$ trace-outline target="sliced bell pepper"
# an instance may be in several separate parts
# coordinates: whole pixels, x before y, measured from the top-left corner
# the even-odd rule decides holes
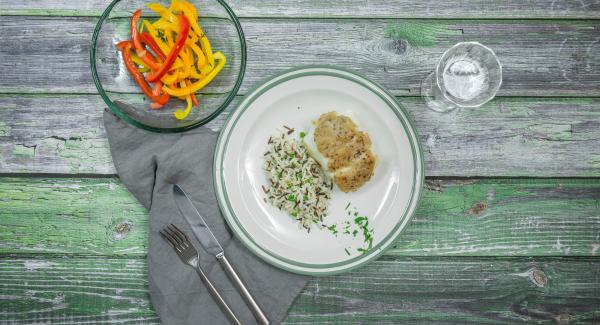
[[[160,90],[157,85],[158,90],[156,90],[157,96],[155,93],[155,89],[152,89],[148,84],[141,73],[137,69],[134,63],[131,58],[131,53],[132,45],[130,41],[123,41],[117,44],[117,48],[121,50],[124,58],[125,66],[144,94],[153,101],[161,105],[163,105],[167,103],[170,97],[169,93],[163,92],[161,95]]]
[[[194,105],[194,106],[198,106],[199,104],[198,100],[195,93],[192,93],[191,95],[192,101]],[[186,79],[185,82],[186,82],[186,86],[191,86],[191,81],[188,79]]]
[[[166,59],[166,57],[164,53],[152,36],[148,33],[144,32],[140,34],[140,39],[142,43],[148,45],[150,48],[154,53],[156,55],[164,62]]]
[[[150,73],[146,79],[150,82],[154,82],[160,79],[169,69],[172,65],[181,50],[184,46],[190,29],[190,25],[188,19],[183,15],[179,15],[178,17],[180,24],[180,29],[174,46],[169,53],[165,61],[158,71]]]
[[[189,34],[191,35],[186,42],[186,45],[189,46],[196,55],[197,59],[197,63],[196,64],[198,69],[201,69],[206,63],[206,58],[204,54],[200,48],[196,43],[199,39],[193,34]]]
[[[150,109],[157,109],[162,108],[171,96],[186,101],[186,107],[173,113],[176,119],[183,119],[189,116],[192,107],[199,105],[196,93],[214,79],[223,68],[226,63],[226,59],[222,52],[213,52],[210,42],[199,24],[197,11],[193,4],[184,0],[171,0],[171,5],[167,8],[159,3],[148,4],[149,9],[159,14],[160,18],[152,22],[146,19],[141,19],[141,10],[136,11],[132,17],[131,24],[131,40],[121,43],[117,46],[122,51],[126,67],[144,94],[151,100]]]
[[[152,57],[150,53],[145,49],[141,42],[137,28],[137,25],[141,16],[141,10],[137,10],[132,16],[130,30],[133,46],[135,50],[137,55],[142,59],[144,63],[153,70],[159,70],[160,66],[154,57]]]
[[[225,56],[221,52],[217,52],[213,54],[218,63],[213,70],[203,79],[195,82],[188,86],[182,88],[176,89],[171,88],[167,86],[163,86],[164,91],[172,96],[184,96],[189,94],[194,93],[208,84],[220,71],[224,66],[226,62]]]
[[[215,60],[215,59],[210,42],[206,36],[205,34],[201,34],[200,41],[201,47],[206,57],[208,65],[209,65],[214,68]]]
[[[189,114],[191,110],[192,106],[192,100],[190,95],[185,96],[186,104],[187,104],[185,109],[183,110],[179,109],[172,114],[174,115],[176,119],[181,120],[185,119]],[[181,82],[180,84],[181,86],[185,86],[185,82]]]
[[[198,23],[198,17],[197,10],[189,2],[185,1],[181,1],[173,0],[170,8],[172,13],[174,11],[183,13],[189,21],[191,25],[192,30],[197,34],[201,36],[203,33]]]
[[[131,53],[131,58],[133,62],[139,66],[141,66],[141,68],[138,68],[139,71],[143,73],[144,72],[150,71],[150,67],[149,69],[145,64],[135,53]]]

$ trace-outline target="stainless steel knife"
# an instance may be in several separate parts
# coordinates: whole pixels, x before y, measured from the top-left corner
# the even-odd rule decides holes
[[[269,321],[246,287],[229,262],[226,257],[223,249],[210,229],[201,215],[193,204],[191,200],[184,190],[177,184],[173,186],[174,197],[177,205],[180,211],[190,226],[195,236],[206,251],[208,253],[216,257],[216,258],[247,304],[259,323],[263,325],[268,325]]]

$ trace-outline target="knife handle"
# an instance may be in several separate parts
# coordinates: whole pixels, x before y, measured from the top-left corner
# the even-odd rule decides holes
[[[258,322],[262,325],[270,325],[269,321],[244,284],[241,279],[237,274],[223,253],[216,256],[228,276],[240,293],[242,297],[248,305]]]
[[[211,295],[215,301],[222,311],[230,321],[233,325],[241,325],[240,321],[237,318],[233,312],[218,292],[217,290],[200,267],[194,267],[194,268]]]

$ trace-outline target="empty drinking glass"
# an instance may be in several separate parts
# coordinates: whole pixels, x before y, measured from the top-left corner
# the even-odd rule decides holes
[[[502,82],[502,67],[495,53],[489,48],[477,42],[461,42],[446,50],[437,65],[436,70],[428,75],[421,85],[421,93],[425,97],[428,107],[439,112],[448,112],[457,107],[477,107],[483,105],[494,97]]]

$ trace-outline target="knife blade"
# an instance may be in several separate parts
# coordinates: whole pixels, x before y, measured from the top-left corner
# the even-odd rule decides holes
[[[194,234],[205,250],[210,254],[218,257],[224,254],[224,251],[220,244],[212,232],[208,227],[205,221],[194,205],[189,197],[183,189],[177,185],[174,185],[173,188],[175,200],[178,207],[181,213],[191,227]]]
[[[223,249],[199,212],[193,204],[190,198],[186,193],[179,185],[175,184],[173,187],[174,197],[177,205],[180,211],[190,226],[194,235],[208,253],[215,256],[229,278],[234,284],[238,291],[241,295],[258,321],[262,325],[269,325],[270,323],[268,319],[260,307],[256,302],[246,287],[243,282],[227,259]]]

